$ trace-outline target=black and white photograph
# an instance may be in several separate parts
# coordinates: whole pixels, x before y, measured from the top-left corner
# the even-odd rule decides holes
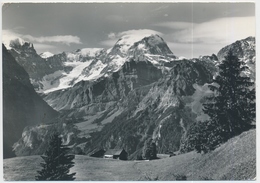
[[[2,111],[2,156],[3,181],[174,181],[257,181],[256,134],[256,1],[190,2],[175,1],[169,2],[68,2],[2,2],[2,85]]]

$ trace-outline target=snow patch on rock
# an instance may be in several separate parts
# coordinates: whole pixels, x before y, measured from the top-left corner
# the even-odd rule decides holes
[[[40,56],[45,59],[53,56],[54,54],[50,52],[46,51],[48,52],[41,53]]]

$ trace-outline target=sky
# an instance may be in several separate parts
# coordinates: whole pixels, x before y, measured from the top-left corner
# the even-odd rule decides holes
[[[207,55],[216,54],[221,48],[238,40],[243,39],[249,36],[255,36],[255,4],[238,2],[234,3],[169,3],[162,3],[10,3],[4,4],[2,8],[2,41],[7,42],[14,38],[19,37],[34,44],[37,53],[48,51],[56,54],[65,51],[72,51],[82,48],[111,48],[121,36],[129,33],[129,32],[137,34],[144,31],[153,32],[161,36],[175,55],[190,58],[198,57],[201,55]]]

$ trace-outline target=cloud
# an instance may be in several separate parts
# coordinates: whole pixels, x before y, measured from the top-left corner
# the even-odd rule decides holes
[[[109,40],[101,41],[100,44],[104,46],[111,47],[116,43],[117,39],[111,39]]]
[[[163,22],[154,24],[152,25],[154,26],[168,28],[176,30],[180,30],[185,29],[192,28],[192,26],[196,25],[195,23],[187,22]]]
[[[173,33],[171,36],[173,40],[182,43],[221,43],[230,44],[230,43],[240,39],[243,39],[249,36],[255,36],[255,17],[227,17],[229,18],[224,18],[216,19],[198,24],[193,24],[193,26],[189,28],[186,29],[184,28],[181,30]]]
[[[73,43],[76,44],[82,44],[79,37],[78,36],[66,35],[47,36],[36,37],[29,35],[25,35],[21,34],[8,30],[3,30],[2,33],[2,39],[4,43],[9,45],[10,41],[17,38],[21,38],[25,40],[33,43],[57,43],[69,45]]]
[[[30,35],[23,35],[22,38],[27,39],[32,42],[37,42],[42,43],[47,42],[60,43],[64,44],[69,45],[72,43],[77,44],[82,44],[79,37],[78,36],[66,35],[49,36],[34,37]]]
[[[101,41],[100,44],[104,46],[107,46],[112,47],[118,40],[119,39],[124,36],[131,36],[131,38],[136,40],[141,39],[144,37],[149,36],[152,34],[163,35],[161,32],[156,31],[148,29],[140,29],[138,30],[130,30],[117,33],[109,33],[108,36],[108,40]]]
[[[34,48],[37,50],[50,50],[56,48],[55,46],[47,44],[36,43],[35,45],[34,43]]]
[[[184,56],[190,58],[197,57],[201,55],[210,55],[213,53],[217,54],[220,49],[225,46],[234,42],[245,38],[249,36],[255,36],[255,17],[228,17],[224,18],[221,18],[201,23],[183,22],[163,22],[152,25],[155,26],[165,28],[169,28],[171,31],[171,33],[164,35],[165,39],[168,45],[173,52],[178,56]]]
[[[137,30],[130,30],[121,32],[116,35],[116,37],[120,37],[119,38],[123,36],[127,35],[131,36],[129,35],[139,35],[143,37],[148,35],[155,34],[162,35],[162,33],[154,30],[146,29],[139,29]]]
[[[109,39],[114,39],[116,36],[116,34],[112,32],[113,33],[109,33],[108,36]]]
[[[18,26],[13,28],[15,30],[21,30],[26,28],[22,26]]]
[[[5,45],[9,50],[9,47],[10,41],[16,39],[20,37],[21,35],[16,33],[9,30],[2,30],[2,41],[4,45],[5,43]]]

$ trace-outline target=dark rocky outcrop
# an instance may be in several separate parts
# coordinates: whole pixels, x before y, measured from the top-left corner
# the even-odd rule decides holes
[[[30,82],[29,77],[27,73],[16,61],[13,57],[7,50],[3,44],[2,47],[3,83],[3,141],[4,145],[3,149],[4,153],[4,158],[6,158],[14,156],[12,149],[13,144],[21,138],[23,130],[26,126],[33,125],[41,123],[46,123],[57,115],[57,112],[52,109],[40,96],[38,96]]]

